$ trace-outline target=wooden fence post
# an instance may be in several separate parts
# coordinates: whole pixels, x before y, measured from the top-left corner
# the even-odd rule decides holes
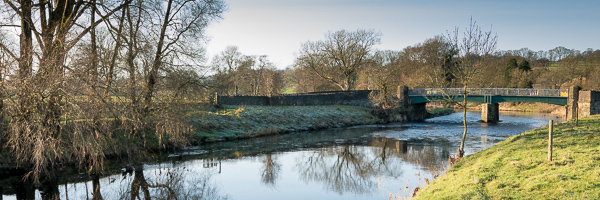
[[[549,131],[548,150],[548,161],[552,161],[552,151],[553,135],[553,120],[549,120]]]

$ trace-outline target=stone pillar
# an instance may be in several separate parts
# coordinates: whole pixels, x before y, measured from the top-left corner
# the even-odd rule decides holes
[[[482,104],[482,115],[481,113],[482,121],[483,121],[487,123],[495,123],[499,121],[499,104],[497,103],[484,103],[486,104]]]
[[[399,85],[397,91],[397,97],[399,100],[399,105],[401,109],[406,109],[408,108],[410,104],[409,89],[407,86],[401,85]]]
[[[579,97],[579,90],[582,89],[578,86],[573,86],[569,88],[568,95],[566,114],[566,116],[567,120],[571,120],[576,118],[577,114],[577,110]]]
[[[409,109],[410,120],[413,121],[423,121],[425,118],[427,114],[426,103],[420,103],[418,104],[410,104]]]
[[[579,118],[581,118],[586,117],[591,115],[600,114],[600,91],[579,91],[579,95],[577,104],[578,106],[578,111],[577,111]]]

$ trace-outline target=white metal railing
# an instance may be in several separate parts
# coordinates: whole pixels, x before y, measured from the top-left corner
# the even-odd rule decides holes
[[[466,88],[467,95],[481,95],[485,96],[489,95],[510,96],[531,96],[554,97],[568,97],[568,89],[532,89],[510,88]],[[418,88],[414,89],[409,89],[409,96],[455,96],[462,95],[466,92],[463,88]]]

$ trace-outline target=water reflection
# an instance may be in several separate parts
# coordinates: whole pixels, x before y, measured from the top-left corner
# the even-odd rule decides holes
[[[12,183],[8,190],[2,190],[7,197],[14,197],[14,199],[81,199],[91,199],[95,200],[110,199],[207,199],[211,200],[228,199],[227,196],[223,196],[219,193],[218,189],[211,180],[211,173],[196,172],[189,170],[184,166],[170,166],[167,168],[161,167],[145,170],[141,167],[137,167],[134,172],[121,175],[115,175],[104,177],[97,175],[93,175],[88,182],[70,183],[65,183],[59,186],[59,181],[55,179],[50,179],[43,182],[37,186],[29,182],[20,181],[16,178]]]
[[[168,160],[136,167],[130,173],[100,176],[70,173],[69,178],[50,179],[39,185],[21,182],[20,178],[0,179],[0,192],[5,193],[4,199],[102,199],[222,199],[230,198],[245,199],[387,199],[390,193],[398,194],[399,189],[407,190],[406,196],[417,186],[424,186],[427,179],[431,180],[442,172],[449,156],[456,151],[462,131],[462,113],[458,115],[442,117],[428,120],[423,123],[410,123],[366,126],[291,134],[205,145],[191,148],[173,155]],[[470,122],[470,131],[467,140],[468,152],[476,152],[486,148],[510,136],[546,124],[546,118],[526,118],[502,115],[500,123],[488,126],[475,122]],[[469,113],[468,118],[479,120],[478,113]],[[388,188],[390,192],[380,192],[382,187]]]
[[[343,194],[343,192],[352,192],[360,194],[370,191],[374,184],[369,180],[370,176],[374,174],[374,170],[366,161],[366,155],[357,151],[357,147],[344,146],[338,147],[324,148],[306,157],[301,157],[296,166],[299,172],[301,179],[307,182],[323,182],[327,189]]]
[[[217,189],[211,181],[210,183],[211,178],[209,174],[203,173],[198,174],[184,167],[178,166],[166,168],[160,167],[156,169],[146,170],[136,168],[133,174],[133,178],[130,184],[130,190],[122,193],[119,199],[209,199],[213,200],[222,199],[227,199],[227,196],[220,196]]]
[[[389,179],[397,180],[401,177],[419,179],[418,175],[408,174],[404,174],[406,165],[420,166],[431,174],[438,172],[442,167],[442,161],[447,160],[449,153],[449,145],[434,146],[422,143],[414,143],[410,146],[408,141],[402,141],[388,138],[378,137],[369,139],[367,146],[348,145],[327,147],[320,148],[297,158],[295,168],[298,172],[302,180],[308,183],[313,182],[317,182],[322,183],[327,190],[342,194],[349,192],[355,194],[361,194],[374,192],[377,187],[379,177],[385,177]]]
[[[262,177],[262,181],[265,185],[274,186],[278,176],[281,170],[281,165],[277,163],[277,161],[272,158],[272,153],[267,153],[262,161],[264,165],[261,176]]]

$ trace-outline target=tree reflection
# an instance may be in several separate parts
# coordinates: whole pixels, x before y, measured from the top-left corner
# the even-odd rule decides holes
[[[29,179],[22,180],[24,179],[20,178],[12,177],[10,181],[12,186],[12,188],[14,188],[15,195],[17,199],[35,199],[35,189],[32,182],[31,183]]]
[[[212,200],[227,199],[227,196],[219,196],[217,188],[210,183],[210,175],[194,174],[200,177],[190,176],[190,171],[185,168],[176,167],[166,168],[167,169],[160,168],[152,171],[151,176],[146,176],[144,170],[135,170],[133,179],[130,185],[131,190],[129,192],[131,199],[205,199]],[[126,193],[120,198],[125,200]]]
[[[312,181],[319,182],[324,182],[327,189],[343,194],[343,192],[352,192],[360,194],[370,191],[376,184],[369,178],[376,174],[372,164],[368,161],[369,157],[359,147],[346,145],[341,147],[327,147],[315,152],[304,160],[300,160],[297,164],[297,168],[302,179],[308,182]]]
[[[262,170],[261,177],[262,182],[267,185],[274,186],[279,174],[281,167],[272,157],[272,153],[267,153],[264,159],[261,161],[264,165]]]
[[[100,191],[100,180],[99,182],[100,176],[98,174],[95,174],[94,173],[92,182],[93,190],[92,196],[93,194],[92,200],[103,200],[103,198]]]
[[[43,200],[53,200],[60,199],[59,194],[58,184],[58,180],[55,178],[47,178],[47,179],[43,181],[39,188],[40,193]]]
[[[136,167],[134,173],[134,177],[131,183],[131,190],[130,195],[131,193],[131,199],[141,199],[140,196],[140,190],[142,191],[144,199],[150,199],[149,185],[146,180],[144,175],[143,168],[139,167]]]
[[[440,169],[441,162],[445,160],[449,152],[446,147],[437,147],[421,144],[411,145],[406,141],[402,141],[386,138],[373,138],[368,142],[368,146],[348,145],[321,148],[305,156],[300,157],[297,161],[296,168],[299,172],[301,179],[307,182],[323,182],[328,190],[334,191],[339,193],[350,192],[358,194],[368,193],[377,187],[377,178],[383,176],[397,178],[401,176],[403,172],[401,166],[410,163],[416,165],[419,169],[423,168],[433,171]]]

